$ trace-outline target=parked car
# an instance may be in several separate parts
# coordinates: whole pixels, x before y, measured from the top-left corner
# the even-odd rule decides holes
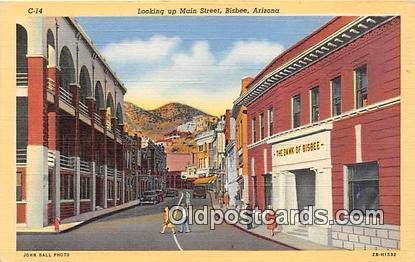
[[[166,191],[165,195],[167,196],[165,197],[173,197],[178,196],[178,190],[174,188],[167,188]]]
[[[206,187],[202,185],[196,185],[195,187],[194,185],[193,192],[193,198],[197,198],[195,197],[202,198],[206,198],[207,193],[206,191]]]
[[[140,199],[140,204],[156,204],[160,203],[159,197],[156,191],[145,191]]]
[[[155,192],[156,192],[159,199],[159,202],[163,202],[164,198],[164,192],[161,190],[155,190]]]

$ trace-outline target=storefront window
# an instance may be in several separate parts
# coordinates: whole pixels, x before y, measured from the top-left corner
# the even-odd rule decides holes
[[[341,113],[341,77],[336,77],[335,79],[331,80],[332,96],[332,115],[335,116],[342,114]]]
[[[89,199],[90,197],[90,178],[86,177],[81,177],[81,184],[80,193],[81,199]]]
[[[265,174],[264,177],[264,188],[265,204],[265,208],[266,208],[270,205],[272,205],[272,178],[271,174]]]
[[[71,175],[63,175],[61,181],[61,199],[66,200],[72,200],[73,198],[73,193],[74,183],[73,176]]]
[[[379,209],[379,177],[378,166],[377,162],[369,162],[367,163],[361,163],[347,166],[348,174],[348,180],[349,206],[349,210],[359,209],[363,211],[369,209]]]
[[[16,201],[22,201],[22,174],[21,172],[17,172],[16,175]]]
[[[368,93],[367,92],[368,85],[367,70],[367,64],[355,69],[355,76],[356,104],[356,108],[360,108],[366,106],[367,104]]]
[[[292,103],[293,113],[293,128],[299,127],[300,126],[300,122],[301,104],[301,99],[300,95],[297,95],[293,97]]]
[[[310,92],[311,92],[311,122],[317,122],[319,119],[319,87],[316,87],[312,88]]]

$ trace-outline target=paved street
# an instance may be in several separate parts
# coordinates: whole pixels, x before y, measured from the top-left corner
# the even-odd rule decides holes
[[[53,234],[19,234],[17,237],[17,249],[20,250],[179,250],[178,246],[170,232],[163,235],[159,233],[161,225],[163,208],[167,205],[174,205],[179,201],[179,197],[174,198],[167,198],[163,203],[156,205],[139,206],[95,221],[69,232],[55,235]],[[177,241],[183,250],[285,250],[288,248],[270,241],[262,239],[242,231],[230,225],[218,225],[215,230],[209,230],[208,226],[193,225],[191,228],[191,233],[176,233]],[[192,204],[196,207],[200,207],[204,205],[209,205],[210,199],[193,199]]]

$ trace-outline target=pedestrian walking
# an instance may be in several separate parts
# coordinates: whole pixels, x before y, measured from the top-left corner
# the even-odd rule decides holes
[[[253,217],[253,212],[252,208],[248,202],[246,205],[247,214],[251,219],[247,225],[247,229],[249,230],[252,229]]]
[[[163,222],[162,227],[160,233],[163,234],[165,233],[166,228],[169,228],[171,230],[172,234],[176,234],[175,230],[175,226],[169,219],[169,207],[166,206],[164,210],[163,217]]]
[[[273,210],[271,205],[269,205],[267,209],[273,211],[266,214],[265,218],[267,222],[267,228],[270,232],[271,237],[273,237],[275,233],[276,223],[276,216],[274,211]]]
[[[185,203],[187,207],[188,208],[191,204],[191,195],[189,191],[185,191]]]
[[[189,222],[189,218],[190,214],[188,213],[189,211],[188,206],[187,208],[186,204],[181,204],[181,207],[183,207],[184,211],[182,214],[182,216],[185,216],[185,220],[180,224],[180,227],[179,232],[182,233],[189,233],[190,231]]]
[[[229,204],[229,194],[226,190],[223,197],[223,201],[225,208],[228,208]]]

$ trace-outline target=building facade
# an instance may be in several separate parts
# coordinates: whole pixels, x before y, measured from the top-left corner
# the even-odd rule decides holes
[[[303,225],[297,218],[293,225],[283,225],[283,231],[319,243],[347,249],[372,248],[399,248],[400,206],[400,18],[387,16],[337,17],[278,56],[256,76],[246,91],[235,101],[235,105],[247,107],[249,171],[251,192],[250,199],[251,203],[257,202],[261,209],[271,205],[275,209],[293,209],[304,210],[311,207],[326,210],[328,219],[333,220],[340,210],[383,211],[384,225],[346,224]]]
[[[248,161],[248,134],[247,113],[247,109],[245,105],[241,104],[235,103],[232,109],[232,116],[235,120],[235,125],[236,139],[235,143],[237,151],[237,169],[239,193],[237,199],[242,201],[244,203],[248,203],[250,198],[249,197],[249,192]],[[240,95],[242,96],[246,93],[250,83],[254,80],[250,77],[244,77],[241,82],[241,90]]]
[[[44,227],[58,217],[62,219],[82,213],[121,204],[135,198],[134,194],[128,193],[126,189],[136,181],[140,141],[138,137],[128,137],[124,130],[124,115],[123,98],[127,90],[97,50],[76,20],[66,17],[47,17],[43,18],[21,17],[16,20],[16,89],[17,111],[16,129],[17,145],[17,174],[17,223],[32,227]]]
[[[229,202],[230,206],[236,206],[236,201],[241,195],[238,178],[241,179],[241,177],[238,177],[237,170],[237,154],[235,136],[236,131],[235,125],[235,121],[230,110],[227,110],[225,116],[225,165],[224,169],[225,175],[224,181],[225,185],[225,189],[229,195]]]
[[[196,153],[180,153],[177,152],[173,153],[167,153],[167,167],[168,171],[167,173],[166,188],[187,188],[187,172],[189,167],[195,165],[196,159]],[[186,177],[182,177],[184,171],[186,173]]]
[[[141,145],[141,171],[139,187],[141,195],[145,190],[163,190],[166,185],[167,170],[166,163],[166,154],[163,145],[155,143],[152,139],[148,138],[143,138]]]

